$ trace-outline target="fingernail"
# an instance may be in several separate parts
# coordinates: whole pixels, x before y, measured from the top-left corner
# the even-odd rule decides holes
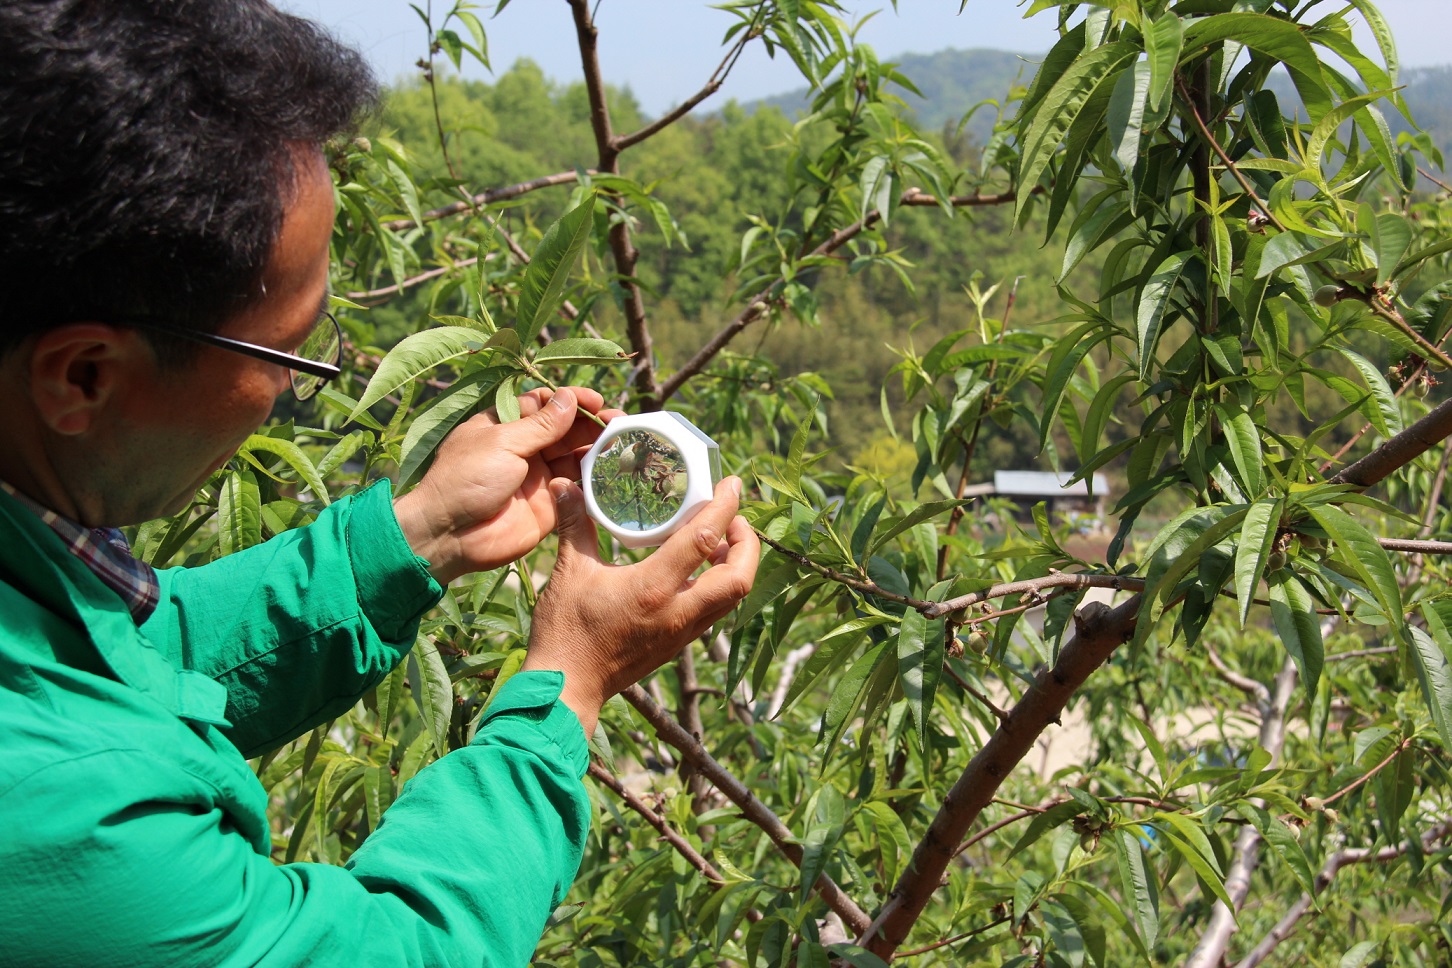
[[[738,477],[732,476],[727,479],[728,485],[731,492],[735,497],[739,498],[742,493],[742,480]]]
[[[556,504],[562,503],[565,499],[569,490],[569,484],[561,479],[550,481],[548,488]]]
[[[556,408],[563,411],[571,409],[574,405],[574,400],[573,395],[567,390],[560,390],[555,393],[551,400],[551,405]]]

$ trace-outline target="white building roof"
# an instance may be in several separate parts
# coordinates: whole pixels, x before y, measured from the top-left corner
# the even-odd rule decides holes
[[[1083,480],[1067,483],[1073,476],[1072,472],[994,471],[994,489],[999,495],[1056,497],[1069,496],[1089,496],[1088,481]],[[1093,477],[1093,492],[1095,496],[1107,495],[1109,488],[1108,480],[1104,475],[1096,473]]]

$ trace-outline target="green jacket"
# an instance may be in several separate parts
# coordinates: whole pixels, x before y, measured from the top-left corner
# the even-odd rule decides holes
[[[441,593],[399,532],[386,485],[334,503],[314,524],[203,567],[161,571],[162,603],[139,630],[121,601],[27,508],[0,492],[0,964],[60,966],[516,966],[528,963],[546,919],[576,874],[591,815],[582,782],[588,756],[579,720],[559,701],[560,673],[519,673],[501,687],[473,743],[419,772],[345,868],[313,863],[274,864],[264,790],[243,758],[281,745],[346,710],[407,654],[422,614]]]

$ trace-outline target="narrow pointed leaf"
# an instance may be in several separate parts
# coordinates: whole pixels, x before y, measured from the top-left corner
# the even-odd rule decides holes
[[[589,195],[586,200],[549,227],[533,254],[521,287],[515,330],[524,346],[532,344],[542,328],[561,306],[568,277],[589,238],[593,223],[594,195]]]

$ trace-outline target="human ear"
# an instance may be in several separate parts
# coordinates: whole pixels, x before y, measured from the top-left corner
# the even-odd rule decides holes
[[[78,436],[92,429],[102,411],[114,398],[118,389],[135,368],[141,364],[142,343],[135,333],[99,323],[73,323],[50,329],[36,337],[31,349],[28,369],[29,393],[38,416],[51,431],[64,436]]]

